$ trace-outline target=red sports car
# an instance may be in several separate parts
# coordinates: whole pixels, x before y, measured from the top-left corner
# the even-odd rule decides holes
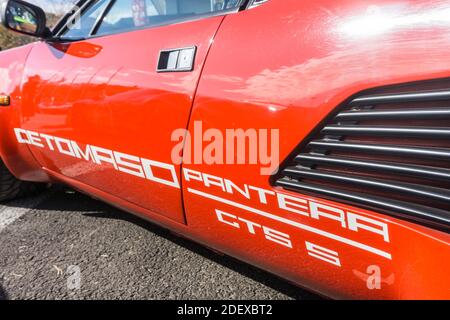
[[[331,298],[374,299],[450,299],[450,49],[450,2],[441,0],[314,0],[82,0],[50,31],[43,9],[23,1],[13,0],[3,2],[0,15],[4,27],[39,38],[39,42],[0,53],[0,200],[4,201],[36,191],[50,183],[63,183],[224,253],[265,269],[294,283]]]

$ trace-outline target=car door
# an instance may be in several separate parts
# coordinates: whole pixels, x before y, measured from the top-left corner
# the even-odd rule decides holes
[[[80,10],[69,21],[59,32],[60,42],[40,42],[34,46],[27,60],[23,88],[24,92],[23,129],[40,134],[39,142],[30,146],[36,158],[47,171],[57,177],[89,186],[181,223],[185,223],[180,188],[180,163],[171,158],[174,145],[170,138],[175,130],[187,128],[191,108],[202,68],[215,35],[225,15],[237,12],[240,1],[208,0],[100,0],[79,2]]]

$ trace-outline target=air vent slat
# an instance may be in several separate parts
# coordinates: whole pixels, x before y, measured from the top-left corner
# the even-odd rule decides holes
[[[369,170],[370,171],[383,171],[391,173],[429,179],[433,180],[434,179],[444,181],[450,181],[450,170],[425,166],[404,164],[400,163],[364,160],[360,160],[349,158],[327,156],[306,154],[299,154],[295,160],[297,163],[311,165],[327,165],[336,166],[341,168]]]
[[[366,206],[387,214],[415,220],[435,226],[439,223],[439,229],[450,230],[450,88],[447,86],[434,91],[425,91],[417,90],[417,84],[400,86],[405,92],[395,93],[392,88],[388,94],[365,95],[354,99],[345,105],[321,127],[313,137],[303,143],[304,147],[291,158],[280,171],[276,184],[290,190],[327,197],[337,201],[344,200],[352,204]]]
[[[450,191],[445,189],[423,186],[415,184],[395,182],[389,180],[371,179],[355,175],[335,174],[318,170],[314,170],[306,168],[289,167],[283,171],[283,174],[290,177],[313,179],[324,181],[337,182],[343,185],[354,185],[360,187],[373,188],[388,192],[395,192],[403,194],[409,194],[415,196],[425,197],[437,201],[441,201],[450,204]]]
[[[450,108],[437,108],[435,109],[398,109],[376,110],[354,110],[346,112],[342,112],[337,115],[336,119],[340,121],[350,121],[373,120],[414,120],[419,118],[423,120],[446,119],[450,119]]]
[[[450,91],[438,91],[436,92],[405,93],[386,95],[378,95],[366,96],[354,99],[349,105],[352,106],[358,106],[377,105],[391,103],[397,103],[418,102],[435,101],[439,101],[450,100]]]
[[[351,125],[332,125],[324,128],[322,132],[328,135],[346,136],[350,135],[352,136],[357,135],[384,136],[397,136],[404,137],[425,138],[448,139],[450,138],[450,128],[437,128],[415,127],[395,127]]]
[[[415,148],[403,146],[395,146],[372,144],[353,143],[337,141],[332,141],[322,140],[320,141],[314,141],[309,144],[308,147],[323,150],[339,150],[351,152],[379,153],[393,155],[404,156],[419,157],[435,159],[446,160],[450,161],[450,149],[440,148]]]
[[[402,214],[416,218],[424,222],[434,222],[440,224],[446,225],[450,224],[450,218],[447,211],[427,207],[414,204],[371,195],[340,190],[339,189],[326,187],[309,183],[303,183],[285,178],[283,178],[277,181],[277,185],[287,189],[299,192],[316,193],[320,195],[331,197],[333,199],[341,199],[352,203],[362,204],[374,208],[381,208],[397,214]]]

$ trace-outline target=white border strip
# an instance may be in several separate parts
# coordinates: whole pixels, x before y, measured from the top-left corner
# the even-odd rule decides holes
[[[386,252],[352,240],[323,231],[319,229],[296,222],[274,215],[270,213],[231,201],[223,198],[205,193],[201,191],[190,188],[188,188],[188,192],[206,198],[226,204],[241,209],[245,210],[270,219],[278,221],[291,226],[323,236],[360,249],[370,252],[388,259],[392,261],[392,255]]]

